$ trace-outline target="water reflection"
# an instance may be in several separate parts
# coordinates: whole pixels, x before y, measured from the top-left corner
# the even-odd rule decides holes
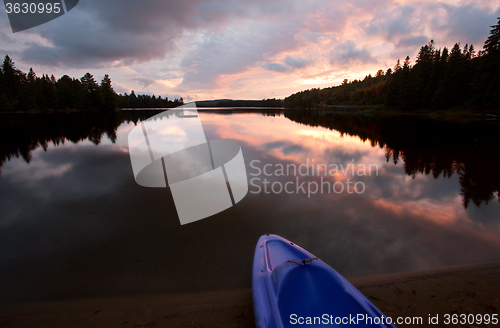
[[[331,116],[319,113],[286,112],[265,116],[260,113],[222,114],[201,112],[200,116],[207,139],[229,139],[237,141],[242,147],[250,179],[257,172],[249,163],[257,160],[263,165],[300,165],[313,158],[317,164],[378,164],[378,176],[355,176],[356,181],[366,184],[366,193],[319,193],[309,196],[303,193],[251,193],[230,209],[209,218],[180,227],[170,189],[142,188],[134,182],[127,144],[128,133],[139,121],[152,115],[141,112],[127,112],[99,119],[77,113],[73,116],[17,116],[2,123],[1,155],[4,161],[0,183],[0,280],[3,284],[0,294],[0,301],[23,300],[133,293],[196,291],[204,290],[249,287],[252,256],[256,241],[263,233],[276,233],[295,241],[348,277],[398,272],[454,265],[500,261],[500,207],[497,201],[485,203],[497,189],[498,175],[491,169],[498,160],[498,151],[493,145],[498,138],[494,128],[482,125],[465,125],[417,120],[412,123],[358,116]],[[320,182],[322,177],[333,183],[349,178],[342,175],[324,177],[317,175],[298,177],[306,182]],[[288,183],[298,176],[273,176],[266,177],[271,182]],[[462,206],[466,196],[482,206]],[[479,190],[485,184],[489,190]],[[487,173],[493,175],[486,181]]]
[[[340,115],[332,113],[316,111],[288,111],[284,114],[291,120],[312,126],[320,126],[336,130],[343,134],[359,137],[363,141],[368,140],[373,147],[378,146],[384,149],[387,160],[396,164],[402,160],[404,164],[405,172],[414,178],[419,174],[431,175],[435,178],[441,177],[450,177],[454,173],[459,175],[464,208],[467,208],[471,200],[477,207],[499,197],[500,185],[500,172],[497,167],[500,160],[500,150],[497,141],[500,136],[499,125],[494,123],[486,124],[477,122],[468,124],[439,121],[419,118],[369,117],[358,115]]]

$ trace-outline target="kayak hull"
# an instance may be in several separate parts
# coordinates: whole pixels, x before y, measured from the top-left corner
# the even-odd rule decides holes
[[[252,275],[252,283],[253,301],[256,324],[257,328],[271,328],[294,327],[303,325],[309,327],[344,324],[353,324],[355,318],[356,326],[367,327],[395,327],[391,324],[387,324],[387,319],[374,305],[340,274],[312,254],[291,242],[277,235],[264,235],[259,239],[255,251]]]

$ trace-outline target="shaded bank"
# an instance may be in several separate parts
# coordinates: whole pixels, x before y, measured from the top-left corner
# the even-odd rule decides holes
[[[285,116],[293,121],[315,127],[319,126],[339,131],[340,133],[358,137],[364,141],[368,140],[373,147],[379,147],[385,149],[387,161],[392,161],[395,165],[400,161],[404,161],[404,168],[406,173],[414,178],[419,174],[431,175],[436,179],[440,177],[446,178],[457,173],[460,177],[461,193],[463,197],[463,205],[467,208],[471,202],[477,206],[499,197],[500,185],[500,173],[497,166],[500,161],[500,149],[497,144],[500,137],[499,124],[494,122],[488,123],[479,122],[463,123],[443,121],[414,117],[378,117],[374,116],[341,114],[325,111],[285,110]]]

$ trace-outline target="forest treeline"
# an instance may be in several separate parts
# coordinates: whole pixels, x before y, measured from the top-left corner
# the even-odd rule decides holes
[[[119,105],[120,108],[172,108],[177,107],[183,105],[183,98],[171,100],[168,99],[168,97],[163,98],[160,96],[156,97],[155,95],[136,95],[133,89],[130,94],[118,95],[120,100]]]
[[[217,103],[217,107],[274,107],[281,108],[283,104],[281,100],[279,99],[271,98],[273,99],[253,100],[231,100],[221,101]]]
[[[196,101],[196,106],[200,108],[205,108],[209,107],[212,108],[221,107],[230,108],[245,107],[274,108],[272,107],[283,108],[283,103],[281,99],[269,98],[270,99],[254,100],[236,100],[228,99],[208,100]]]
[[[491,27],[490,35],[483,46],[483,50],[476,53],[473,45],[466,44],[463,48],[457,42],[450,51],[447,47],[438,50],[433,40],[421,47],[413,66],[408,55],[402,64],[399,59],[394,67],[384,70],[380,69],[374,76],[370,74],[362,80],[345,81],[339,86],[321,89],[313,89],[302,91],[285,98],[285,108],[308,108],[332,105],[382,105],[399,110],[410,111],[421,109],[432,110],[459,108],[484,109],[500,109],[500,16],[497,25]]]
[[[64,75],[58,79],[51,75],[43,74],[40,78],[31,67],[28,74],[16,68],[12,59],[7,54],[0,68],[0,111],[12,112],[19,111],[56,110],[68,109],[108,111],[117,108],[173,108],[183,104],[182,98],[171,101],[167,97],[144,95],[136,95],[134,91],[129,94],[119,95],[114,91],[110,77],[106,74],[99,85],[92,74],[87,73],[79,79],[74,78]]]

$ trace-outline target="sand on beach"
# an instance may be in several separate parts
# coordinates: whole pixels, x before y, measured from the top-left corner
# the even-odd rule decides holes
[[[53,327],[178,327],[255,327],[250,289],[242,289],[207,293],[138,295],[103,297],[98,298],[22,304],[0,304],[0,327],[34,327],[38,328]],[[471,314],[485,316],[499,313],[500,303],[500,263],[452,267],[433,270],[349,279],[355,286],[387,316],[394,318],[422,318],[422,324],[418,323],[396,325],[402,327],[500,327],[500,324],[445,324],[445,315],[458,317]],[[429,317],[438,317],[439,321],[437,325],[428,323]]]

